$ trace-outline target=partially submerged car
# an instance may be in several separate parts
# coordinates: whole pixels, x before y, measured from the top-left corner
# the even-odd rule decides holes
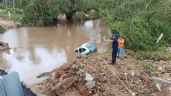
[[[96,45],[93,43],[85,43],[80,46],[81,47],[75,48],[77,49],[73,52],[81,53],[80,54],[84,55],[88,55],[89,54],[97,51]]]

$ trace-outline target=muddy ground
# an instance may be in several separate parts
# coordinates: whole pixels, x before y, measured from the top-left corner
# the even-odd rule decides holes
[[[79,56],[73,60],[74,61],[70,64],[65,64],[57,69],[53,72],[52,72],[47,80],[39,84],[35,85],[33,91],[40,96],[171,96],[171,64],[169,61],[165,61],[159,60],[160,61],[144,60],[138,60],[130,55],[128,54],[127,58],[123,60],[121,60],[117,59],[117,64],[113,66],[113,65],[110,64],[111,56],[110,57],[110,52],[106,52],[101,54],[100,53],[96,54],[93,54],[87,57]],[[45,76],[48,74],[43,74],[39,77],[43,76]]]
[[[15,27],[15,23],[13,21],[9,20],[4,20],[0,19],[0,26],[5,29],[9,29]]]

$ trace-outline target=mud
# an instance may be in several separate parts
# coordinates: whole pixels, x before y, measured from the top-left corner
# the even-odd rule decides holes
[[[109,63],[111,59],[109,55],[101,54],[95,54],[97,55],[92,55],[88,57],[85,57],[79,56],[75,59],[74,60],[72,64],[65,64],[58,68],[55,72],[51,73],[49,78],[45,81],[37,85],[38,89],[40,89],[38,94],[43,94],[46,96],[166,96],[164,95],[169,96],[169,92],[170,85],[166,82],[162,83],[158,83],[158,82],[151,79],[152,75],[151,74],[146,68],[142,67],[136,59],[129,58],[129,57],[123,60],[118,60],[116,65],[110,65]],[[84,78],[86,78],[86,74],[88,74],[92,77],[89,82]],[[95,87],[93,83],[93,82],[95,82]]]
[[[15,27],[15,23],[13,21],[7,20],[0,20],[0,25],[2,28],[7,29],[14,28]]]

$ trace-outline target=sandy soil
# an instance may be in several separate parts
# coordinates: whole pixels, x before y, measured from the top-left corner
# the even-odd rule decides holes
[[[7,29],[15,27],[15,23],[13,21],[9,20],[1,20],[0,18],[0,26],[6,29]]]

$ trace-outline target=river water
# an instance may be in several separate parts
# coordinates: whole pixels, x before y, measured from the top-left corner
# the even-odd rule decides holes
[[[109,31],[107,27],[99,21],[87,21],[82,23],[76,24],[59,24],[55,26],[47,27],[28,27],[16,28],[8,30],[4,33],[0,35],[0,40],[10,44],[9,45],[11,49],[9,51],[5,52],[1,52],[0,64],[0,68],[6,69],[12,71],[16,71],[18,72],[21,79],[23,81],[27,84],[34,84],[41,81],[46,78],[36,78],[36,76],[44,72],[48,72],[51,71],[56,68],[65,63],[71,62],[75,56],[74,49],[86,42],[92,41],[96,43],[98,46],[98,50],[102,51],[106,49],[105,44],[103,44],[103,39],[101,38],[105,35],[109,34]]]

